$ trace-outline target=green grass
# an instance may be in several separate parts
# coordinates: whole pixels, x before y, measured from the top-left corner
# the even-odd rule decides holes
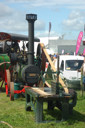
[[[14,101],[10,101],[9,96],[8,98],[4,92],[2,94],[0,91],[0,121],[4,121],[8,123],[14,127],[12,128],[85,128],[85,97],[81,97],[81,92],[79,91],[77,92],[78,98],[76,107],[74,107],[73,114],[70,118],[70,119],[64,122],[57,123],[52,121],[52,122],[47,123],[43,123],[37,124],[35,121],[35,116],[33,111],[25,111],[25,98],[21,99],[23,98]],[[61,116],[61,112],[57,109],[55,108],[54,112],[52,111],[50,111],[50,112],[46,110],[46,102],[44,105],[44,114],[45,120],[47,120],[54,119],[54,120],[58,118],[58,120]],[[5,124],[4,124],[0,123],[0,128],[10,128]],[[84,94],[85,96],[85,91]]]

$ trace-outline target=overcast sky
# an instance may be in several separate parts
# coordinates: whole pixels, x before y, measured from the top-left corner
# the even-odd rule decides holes
[[[28,34],[28,23],[26,20],[26,14],[32,13],[37,14],[37,20],[35,23],[35,36],[40,37],[44,36],[48,36],[49,26],[49,22],[51,22],[51,29],[50,36],[60,36],[64,35],[64,38],[67,39],[72,39],[77,40],[77,39],[79,32],[84,30],[85,18],[85,1],[83,0],[0,0],[0,31],[15,33]]]

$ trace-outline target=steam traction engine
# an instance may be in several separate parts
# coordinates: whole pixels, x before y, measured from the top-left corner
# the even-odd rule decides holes
[[[29,24],[29,42],[27,44],[27,49],[28,49],[26,53],[24,45],[23,43],[23,49],[24,47],[23,51],[19,52],[21,51],[10,53],[11,64],[12,63],[14,65],[13,68],[12,81],[13,81],[15,82],[10,82],[10,96],[11,100],[14,100],[14,94],[24,93],[25,91],[25,87],[28,86],[37,86],[39,84],[40,76],[40,71],[41,71],[39,63],[40,60],[39,59],[34,57],[34,21],[37,20],[37,15],[32,15],[34,14],[28,15],[30,14],[26,15],[26,20],[28,20]],[[15,98],[17,98],[16,96],[18,95],[15,95]]]

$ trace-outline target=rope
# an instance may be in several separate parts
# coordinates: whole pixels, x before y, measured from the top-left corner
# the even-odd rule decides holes
[[[7,125],[11,128],[13,128],[11,125],[4,121],[0,121],[0,123],[6,124]]]

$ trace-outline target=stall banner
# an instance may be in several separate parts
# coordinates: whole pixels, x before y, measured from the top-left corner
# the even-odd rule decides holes
[[[83,34],[82,30],[79,34],[77,41],[76,48],[76,55],[77,55],[80,47],[83,35]]]

